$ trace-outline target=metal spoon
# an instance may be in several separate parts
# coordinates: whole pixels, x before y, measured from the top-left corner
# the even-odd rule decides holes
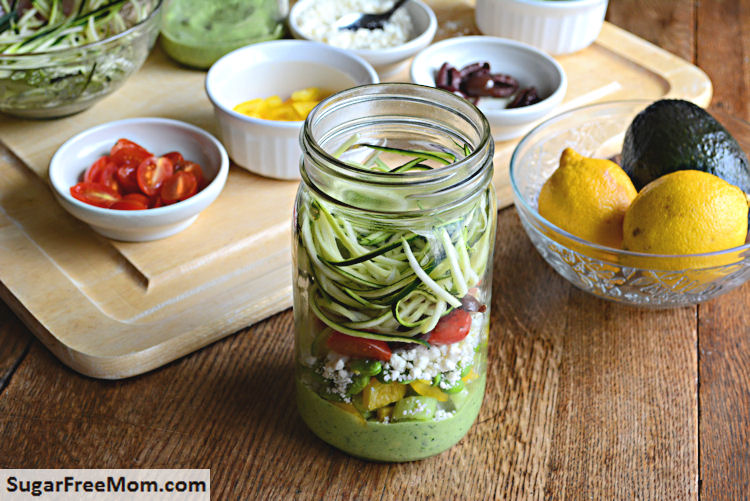
[[[385,12],[377,14],[355,13],[346,14],[340,18],[334,23],[334,27],[339,30],[355,30],[362,28],[373,30],[376,29],[382,29],[385,22],[387,22],[395,11],[408,0],[397,0],[394,4],[392,8]]]

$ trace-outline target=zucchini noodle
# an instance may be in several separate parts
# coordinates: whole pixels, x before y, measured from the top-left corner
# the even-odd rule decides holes
[[[63,11],[64,2],[60,0],[33,0],[27,8],[21,9],[19,0],[0,0],[0,55],[16,55],[28,53],[59,50],[80,46],[107,38],[123,31],[146,18],[152,9],[145,0],[81,0],[69,3],[68,13]]]
[[[441,317],[462,306],[461,299],[478,283],[484,271],[491,244],[493,203],[489,191],[484,191],[460,216],[424,231],[396,227],[384,228],[375,222],[351,218],[335,205],[314,197],[300,208],[298,216],[300,252],[306,253],[308,266],[305,270],[311,283],[308,296],[311,312],[328,328],[360,338],[426,344],[421,337],[434,329]],[[412,151],[356,143],[357,138],[352,138],[336,151],[340,156],[350,148],[368,148],[406,156],[409,152],[413,158],[400,166],[406,170],[438,167],[421,167],[426,160],[443,165],[455,160],[452,154],[442,152]],[[373,170],[380,170],[377,156],[366,161]]]

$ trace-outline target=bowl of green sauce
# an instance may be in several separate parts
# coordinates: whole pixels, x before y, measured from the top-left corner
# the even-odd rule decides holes
[[[194,68],[205,69],[221,57],[235,49],[253,43],[281,38],[284,34],[284,20],[287,13],[287,3],[276,0],[223,0],[219,2],[208,2],[204,0],[169,0],[165,2],[161,30],[161,46],[168,55],[178,62]]]

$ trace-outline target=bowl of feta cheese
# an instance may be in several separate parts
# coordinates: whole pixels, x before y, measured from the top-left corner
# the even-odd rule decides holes
[[[288,21],[291,34],[298,39],[318,41],[340,48],[354,52],[371,64],[382,78],[386,78],[399,72],[407,64],[409,59],[432,42],[437,30],[437,19],[432,9],[420,0],[410,0],[400,7],[381,28],[372,30],[364,28],[355,30],[337,29],[336,22],[343,16],[353,13],[380,13],[389,10],[393,4],[393,0],[300,0],[290,10]]]

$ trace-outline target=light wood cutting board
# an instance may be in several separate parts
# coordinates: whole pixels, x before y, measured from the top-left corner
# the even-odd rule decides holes
[[[69,216],[55,201],[47,184],[47,165],[54,151],[69,137],[92,126],[112,120],[137,116],[158,116],[187,121],[216,134],[212,110],[203,90],[205,73],[176,66],[157,48],[139,73],[131,78],[124,87],[83,113],[60,120],[34,122],[0,117],[0,137],[7,148],[0,150],[0,295],[59,359],[77,371],[94,377],[118,379],[149,371],[290,306],[291,300],[290,234],[292,205],[297,183],[265,179],[233,166],[224,192],[187,231],[160,241],[136,244],[111,241],[96,235],[84,224]],[[568,74],[569,90],[560,111],[593,102],[614,99],[671,97],[689,99],[705,107],[711,99],[711,82],[700,69],[606,22],[598,41],[581,52],[557,58]],[[476,33],[471,3],[433,0],[440,24],[438,38]],[[495,180],[500,208],[512,204],[507,165],[516,141],[496,143]],[[408,81],[406,70],[389,80]]]

